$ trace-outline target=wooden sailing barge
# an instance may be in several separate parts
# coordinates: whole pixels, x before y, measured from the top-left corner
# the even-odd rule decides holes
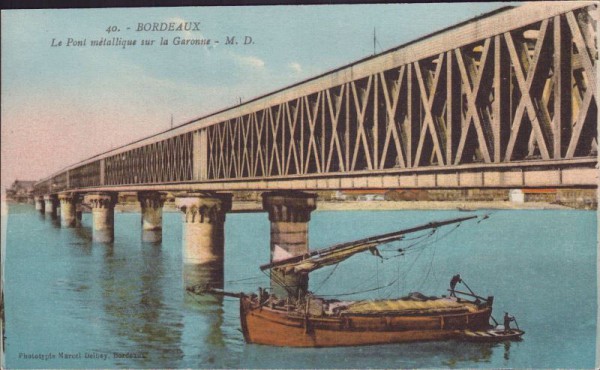
[[[280,346],[306,347],[354,346],[426,340],[441,340],[459,337],[465,330],[475,331],[490,329],[489,319],[492,311],[493,297],[484,298],[475,296],[476,300],[467,300],[455,297],[427,297],[415,292],[404,298],[373,301],[349,301],[329,300],[308,294],[294,299],[280,299],[261,290],[258,295],[235,295],[240,297],[240,314],[242,330],[245,340],[250,343]],[[402,239],[404,235],[422,230],[431,229],[476,218],[471,216],[423,225],[400,231],[342,244],[312,252],[307,255],[289,258],[261,266],[261,269],[289,273],[308,273],[322,267],[339,263],[353,255],[368,250],[375,254],[378,245]]]
[[[361,311],[357,310],[327,311],[320,307],[326,307],[332,303],[324,300],[308,299],[307,310],[290,309],[282,305],[263,305],[254,297],[242,296],[240,300],[240,312],[242,329],[246,342],[279,346],[310,347],[354,346],[429,340],[441,340],[461,337],[464,330],[478,331],[490,328],[488,321],[492,310],[491,305],[466,302],[456,302],[444,298],[427,301],[413,308],[410,302],[404,308],[402,300],[374,301],[374,305],[382,307],[389,306],[398,307],[390,311],[378,310]],[[310,302],[318,302],[316,310]]]

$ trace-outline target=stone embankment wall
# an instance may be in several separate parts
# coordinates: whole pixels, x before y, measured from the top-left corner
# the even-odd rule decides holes
[[[374,191],[378,196],[386,201],[409,202],[417,201],[444,202],[507,202],[511,200],[509,194],[511,189],[431,189],[427,190],[417,189],[398,189],[385,191]],[[598,200],[597,195],[597,189],[557,189],[531,190],[523,189],[525,203],[551,203],[577,209],[597,209]],[[317,191],[319,202],[338,202],[364,200],[364,194],[369,194],[368,189],[363,192],[352,191],[348,193],[328,191]],[[234,192],[234,202],[239,203],[237,209],[245,209],[243,203],[261,203],[261,192],[243,191],[245,192]],[[139,206],[136,193],[122,193],[119,197],[120,209],[132,209]],[[175,209],[173,195],[169,194],[164,209]]]
[[[573,208],[582,209],[597,209],[598,203],[598,198],[597,189],[558,189],[556,196],[556,203]]]

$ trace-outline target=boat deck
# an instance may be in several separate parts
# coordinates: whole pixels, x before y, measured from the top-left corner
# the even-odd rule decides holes
[[[435,299],[421,300],[399,299],[375,300],[369,300],[349,302],[340,304],[335,304],[335,308],[330,311],[342,314],[384,314],[388,313],[409,314],[430,314],[451,313],[476,312],[478,308],[474,303],[462,302],[452,298],[437,298]]]

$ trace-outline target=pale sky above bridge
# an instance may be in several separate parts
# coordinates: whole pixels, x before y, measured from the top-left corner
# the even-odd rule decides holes
[[[175,126],[204,115],[303,80],[373,54],[373,28],[377,36],[376,52],[380,52],[509,4],[505,3],[462,3],[464,4],[351,5],[171,8],[27,10],[2,11],[1,45],[2,49],[1,127],[2,189],[17,179],[41,179],[66,166],[107,150],[167,129],[171,126],[171,114]],[[138,23],[161,23],[200,22],[197,31],[136,31]],[[138,41],[134,47],[91,46],[92,41],[114,41],[113,37]],[[209,46],[172,45],[174,37],[212,40]],[[65,46],[69,38],[86,42],[84,46]],[[227,37],[235,36],[239,45],[225,45]],[[141,40],[156,40],[153,46],[141,46]],[[162,36],[170,42],[168,46],[157,46]],[[253,44],[244,45],[244,36],[252,37]],[[112,25],[120,31],[107,33]]]

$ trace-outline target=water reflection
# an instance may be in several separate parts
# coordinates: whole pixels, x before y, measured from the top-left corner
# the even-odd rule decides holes
[[[222,330],[223,318],[224,311],[223,306],[223,297],[215,295],[205,295],[210,297],[210,299],[202,299],[202,297],[191,293],[186,293],[184,301],[185,307],[194,311],[199,314],[202,325],[193,330],[200,330],[201,327],[206,333],[203,337],[205,338],[205,342],[212,347],[224,347],[225,343]]]
[[[219,289],[223,289],[224,285],[223,262],[196,264],[183,262],[183,275],[184,289],[189,287],[200,286],[208,286]],[[212,300],[209,296],[206,300],[210,301]]]
[[[507,341],[492,343],[481,343],[461,342],[457,342],[456,347],[459,351],[450,355],[452,356],[446,361],[444,361],[444,365],[451,367],[455,367],[462,363],[468,363],[489,362],[493,354],[494,348],[503,349],[503,356],[504,360],[510,360],[510,352],[512,341],[506,340]]]
[[[511,342],[509,341],[505,341],[504,344],[504,356],[503,356],[505,360],[509,360],[510,356],[510,352]]]
[[[93,245],[97,247],[95,248],[100,248],[103,250],[103,254],[104,260],[107,264],[109,266],[118,266],[118,264],[114,261],[111,259],[114,255],[115,248],[114,244],[110,243],[110,244],[99,242],[93,240]],[[92,229],[92,236],[94,231]]]
[[[51,219],[51,225],[56,229],[60,229],[61,227],[60,217],[52,216]]]
[[[162,229],[158,229],[160,230],[142,230],[141,235],[141,239],[143,243],[151,243],[153,244],[160,243],[162,239]]]
[[[110,228],[108,229],[93,229],[92,231],[92,235],[94,242],[108,244],[110,244],[114,242],[114,228]]]
[[[497,346],[497,343],[476,343],[454,341],[449,343],[450,345],[446,351],[447,359],[441,362],[444,365],[453,368],[457,368],[460,364],[469,363],[490,362],[493,352],[494,346]]]
[[[192,312],[192,320],[188,318],[188,322],[185,329],[193,339],[192,346],[195,347],[194,354],[189,358],[195,358],[195,362],[189,364],[193,367],[221,367],[221,363],[227,358],[228,351],[223,331],[224,319],[223,297],[211,295],[200,296],[187,292],[184,301],[184,306]]]
[[[75,223],[76,227],[81,226],[82,226],[83,212],[81,208],[81,203],[79,202],[76,203],[75,219]]]
[[[220,295],[210,294],[199,295],[188,292],[185,288],[197,286],[209,286],[213,288],[224,289],[223,262],[196,264],[183,262],[182,270],[185,295],[184,306],[191,311],[194,318],[187,323],[186,328],[189,332],[197,349],[192,357],[196,362],[191,363],[191,367],[222,367],[222,363],[229,356],[223,331],[224,319],[224,297]]]
[[[160,244],[143,244],[137,252],[142,258],[128,258],[128,254],[121,251],[127,246],[110,244],[96,244],[105,248],[103,257],[104,263],[102,283],[104,313],[117,342],[113,347],[119,351],[140,354],[142,358],[125,358],[116,360],[116,365],[128,367],[132,366],[141,367],[155,366],[162,367],[177,367],[178,362],[184,356],[181,347],[182,325],[182,315],[165,302],[165,283],[163,279],[166,273]]]
[[[476,363],[491,363],[494,353],[494,347],[499,344],[481,343],[473,343],[453,341],[432,341],[371,346],[320,348],[286,348],[284,357],[278,349],[274,351],[273,347],[251,344],[243,345],[242,361],[248,368],[259,367],[290,368],[292,364],[302,364],[302,368],[337,368],[378,367],[382,366],[382,360],[390,368],[453,368],[478,367]]]
[[[91,227],[80,226],[80,227],[71,228],[70,227],[69,232],[71,232],[79,239],[81,244],[85,244],[91,246],[92,236],[92,231]]]

